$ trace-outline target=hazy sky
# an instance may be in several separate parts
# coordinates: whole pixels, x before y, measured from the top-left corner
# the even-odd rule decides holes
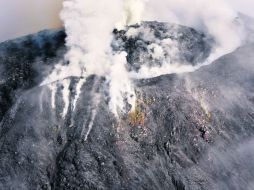
[[[59,13],[62,8],[62,0],[0,0],[0,41],[2,41],[31,33],[34,33],[41,30],[48,28],[56,28],[62,26],[59,17]]]
[[[61,26],[61,22],[59,18],[59,13],[61,9],[62,5],[61,6],[62,0],[0,0],[0,42],[9,39],[15,38],[15,37],[37,32],[38,31],[49,28],[56,28]],[[254,17],[254,0],[226,0],[237,10],[245,13],[250,15]]]

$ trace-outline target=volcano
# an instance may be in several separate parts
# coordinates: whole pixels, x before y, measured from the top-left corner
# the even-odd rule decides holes
[[[204,66],[193,72],[163,75],[155,77],[135,80],[136,106],[134,111],[121,114],[119,119],[108,108],[107,80],[103,77],[93,75],[86,77],[68,77],[41,86],[43,81],[52,71],[57,63],[63,59],[66,52],[65,42],[66,34],[62,29],[57,31],[45,31],[0,44],[0,189],[17,189],[21,190],[34,189],[121,189],[126,190],[135,189],[146,190],[161,189],[184,190],[254,190],[253,160],[254,156],[254,54],[254,44],[250,42],[231,53],[223,56],[208,65]],[[114,30],[115,41],[111,44],[113,51],[127,51],[128,70],[138,72],[142,66],[162,66],[163,61],[169,64],[173,61],[180,62],[184,65],[194,66],[205,61],[211,53],[214,41],[211,37],[190,27],[158,22],[144,22],[140,25],[134,25],[122,30]],[[175,52],[170,55],[164,52]],[[51,92],[54,85],[55,93]],[[146,35],[151,36],[147,41]]]

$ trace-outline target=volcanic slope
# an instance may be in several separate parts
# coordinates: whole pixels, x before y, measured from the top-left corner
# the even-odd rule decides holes
[[[155,78],[135,80],[137,100],[137,105],[134,112],[124,114],[117,120],[108,108],[107,85],[104,78],[96,76],[90,76],[86,79],[75,77],[66,78],[44,86],[39,85],[63,56],[66,51],[64,44],[65,35],[63,31],[55,32],[46,32],[1,44],[0,75],[0,112],[1,116],[0,131],[0,189],[126,189],[130,189],[215,190],[249,190],[253,189],[254,127],[254,55],[254,44],[248,44],[206,66],[201,67],[198,71],[190,73],[164,75]],[[184,60],[185,64],[195,65],[197,60],[201,60],[208,55],[210,44],[212,40],[192,29],[185,27],[184,34],[190,32],[187,39],[196,39],[194,44],[196,49],[206,47],[204,52],[195,56],[188,53]],[[137,48],[137,52],[129,52],[129,58],[130,70],[138,70],[140,65],[144,64],[137,53],[145,48],[138,49],[141,42],[143,47],[147,42],[142,41],[138,43],[130,41],[128,43]],[[77,92],[76,88],[80,80],[85,80],[75,107],[73,105]],[[55,97],[50,89],[55,86]],[[116,46],[114,48],[127,48],[131,45],[122,47]]]

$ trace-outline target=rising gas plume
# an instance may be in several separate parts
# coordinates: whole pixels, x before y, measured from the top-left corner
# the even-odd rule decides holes
[[[117,115],[119,111],[123,111],[125,104],[124,100],[127,99],[128,103],[135,107],[135,98],[134,87],[132,80],[136,78],[143,78],[159,76],[163,74],[189,72],[196,70],[202,65],[209,64],[220,56],[231,52],[241,45],[244,39],[244,30],[241,24],[236,22],[237,14],[225,1],[213,0],[197,0],[193,2],[186,0],[170,0],[166,1],[160,0],[112,0],[108,1],[100,0],[95,2],[92,0],[65,0],[63,3],[63,9],[61,15],[67,34],[66,44],[69,49],[65,57],[68,64],[59,63],[51,74],[42,84],[52,83],[57,80],[72,76],[82,77],[86,78],[90,75],[104,76],[109,84],[110,104],[111,111]],[[211,54],[206,61],[195,66],[187,65],[181,65],[181,63],[164,63],[159,67],[154,67],[142,66],[138,72],[129,72],[126,68],[127,61],[126,59],[127,53],[123,51],[117,52],[113,51],[111,45],[114,40],[112,32],[115,28],[122,29],[129,25],[139,24],[143,21],[160,21],[180,24],[192,27],[212,37],[215,42]],[[156,49],[160,50],[160,47]]]

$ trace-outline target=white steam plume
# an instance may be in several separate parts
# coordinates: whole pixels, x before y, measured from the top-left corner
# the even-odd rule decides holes
[[[62,4],[64,8],[61,14],[62,19],[63,19],[67,35],[66,44],[70,49],[65,58],[70,61],[70,67],[78,67],[83,69],[86,73],[90,74],[105,75],[108,71],[110,67],[111,46],[112,36],[112,31],[121,16],[121,12],[119,11],[123,6],[121,1],[117,0],[113,0],[109,3],[108,1],[103,0],[99,0],[95,2],[92,0],[71,0],[73,1],[67,0]],[[80,76],[82,73],[76,73]]]
[[[141,17],[139,9],[141,10],[143,5],[141,0],[110,0],[112,1],[99,0],[95,2],[92,0],[65,0],[63,4],[63,10],[61,14],[61,17],[64,22],[67,35],[66,44],[69,49],[64,58],[69,61],[68,65],[57,64],[55,71],[41,84],[46,84],[72,76],[82,77],[86,77],[93,74],[106,77],[110,84],[109,92],[111,96],[110,107],[112,112],[116,114],[124,109],[125,106],[124,99],[133,100],[134,92],[126,67],[126,54],[123,52],[116,53],[116,55],[112,52],[111,45],[113,38],[112,31],[113,33],[114,28],[128,24],[134,24],[140,22]],[[129,101],[130,104],[136,101]]]
[[[124,8],[122,17],[123,17],[122,21],[119,23],[117,23],[116,28],[121,29],[122,29],[126,26],[136,24],[140,24],[142,20],[143,13],[145,8],[145,3],[149,0],[123,0],[124,4]]]
[[[221,56],[234,50],[241,45],[242,39],[242,32],[241,27],[237,26],[235,19],[237,15],[228,5],[225,0],[195,0],[191,1],[187,0],[121,0],[65,0],[63,4],[63,10],[60,16],[64,22],[67,35],[66,44],[69,50],[65,57],[69,61],[68,65],[59,64],[54,71],[42,84],[47,84],[70,76],[85,77],[93,74],[106,77],[109,82],[110,105],[111,111],[117,115],[125,107],[124,98],[129,102],[135,108],[135,97],[134,88],[132,84],[131,78],[142,78],[158,76],[163,74],[176,73],[191,72],[197,69],[202,65],[209,64],[214,60]],[[111,46],[113,38],[112,34],[113,28],[124,29],[126,25],[138,24],[142,21],[155,21],[153,20],[180,24],[190,26],[209,34],[215,39],[216,44],[211,55],[206,62],[196,66],[184,65],[180,63],[163,63],[161,67],[154,67],[142,66],[138,73],[130,73],[126,71],[126,52],[113,52]],[[151,48],[158,50],[151,57],[162,56],[161,48],[152,46]]]
[[[109,105],[111,112],[112,110],[115,115],[118,115],[118,112],[123,110],[125,106],[125,102],[123,101],[123,97],[127,98],[127,102],[132,106],[132,110],[135,109],[135,102],[136,102],[134,89],[130,78],[125,66],[126,66],[127,63],[126,58],[127,54],[125,52],[121,52],[123,53],[117,54],[114,57],[113,63],[114,61],[114,65],[115,66],[111,67],[111,71],[109,76],[110,84],[110,89],[109,91],[111,100]]]
[[[209,34],[215,38],[216,43],[216,47],[213,53],[210,58],[209,62],[214,60],[223,55],[231,52],[241,45],[242,41],[244,37],[242,31],[242,29],[236,22],[237,13],[234,10],[225,0],[195,0],[191,1],[187,0],[150,0],[147,4],[145,13],[144,20],[154,20],[181,24],[184,25],[189,26]]]

